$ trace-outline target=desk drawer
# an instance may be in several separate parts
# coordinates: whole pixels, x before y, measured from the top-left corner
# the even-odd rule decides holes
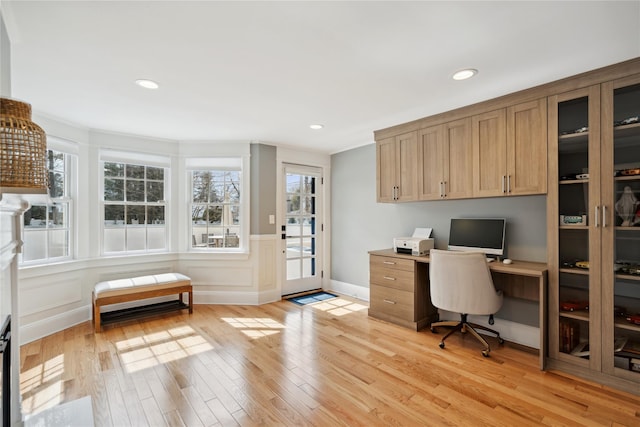
[[[399,290],[405,291],[414,292],[414,287],[415,277],[413,271],[409,271],[397,270],[376,265],[370,265],[370,283]]]
[[[415,261],[409,259],[405,259],[375,255],[370,255],[370,266],[376,266],[388,268],[413,272],[414,268]]]
[[[382,313],[410,322],[414,322],[414,292],[402,291],[387,287],[370,284],[370,311]]]

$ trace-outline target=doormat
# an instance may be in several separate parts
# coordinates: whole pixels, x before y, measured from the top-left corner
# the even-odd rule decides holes
[[[323,301],[337,297],[337,295],[326,292],[317,292],[315,293],[309,294],[297,297],[292,298],[288,300],[298,305],[304,305]]]

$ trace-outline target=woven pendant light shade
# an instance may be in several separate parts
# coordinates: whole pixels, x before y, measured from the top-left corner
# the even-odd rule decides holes
[[[29,189],[29,192],[46,193],[48,189],[48,173],[46,165],[46,135],[42,128],[31,121],[31,106],[26,103],[12,99],[0,98],[0,187],[4,187],[6,190]]]

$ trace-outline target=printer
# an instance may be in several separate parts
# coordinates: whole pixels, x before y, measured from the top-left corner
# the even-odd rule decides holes
[[[430,228],[416,228],[412,236],[410,237],[398,237],[393,239],[393,244],[394,252],[416,256],[423,256],[428,255],[430,249],[434,249],[434,239],[430,237],[432,229]]]

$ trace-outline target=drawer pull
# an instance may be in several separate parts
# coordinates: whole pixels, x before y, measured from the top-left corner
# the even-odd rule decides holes
[[[395,262],[387,261],[383,261],[383,264],[391,265],[395,265],[396,264]]]
[[[396,280],[396,278],[387,276],[383,276],[384,279],[394,281]]]
[[[397,304],[395,303],[397,302],[393,301],[387,299],[383,299],[384,302],[388,304]]]

